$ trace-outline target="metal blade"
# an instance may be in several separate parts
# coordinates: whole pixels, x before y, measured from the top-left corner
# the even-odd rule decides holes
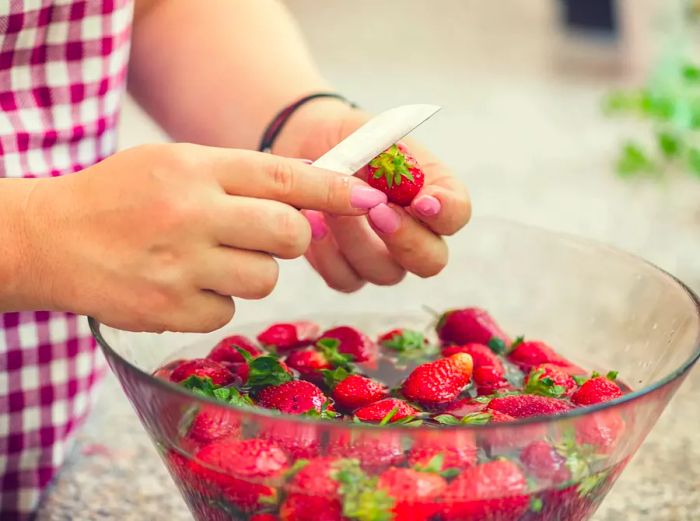
[[[314,162],[314,166],[341,173],[352,175],[368,163],[375,157],[407,135],[417,127],[440,110],[440,106],[425,104],[415,104],[396,107],[383,112],[370,120]]]

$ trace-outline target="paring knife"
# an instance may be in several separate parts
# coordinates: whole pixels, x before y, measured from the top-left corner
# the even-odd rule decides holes
[[[314,162],[313,166],[349,175],[354,174],[382,152],[400,140],[440,110],[441,106],[425,104],[414,104],[401,106],[390,109],[376,116],[356,130]]]

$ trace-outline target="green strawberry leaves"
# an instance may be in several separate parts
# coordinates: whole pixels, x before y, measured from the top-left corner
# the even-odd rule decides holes
[[[319,419],[329,420],[330,419],[334,419],[340,416],[340,414],[334,411],[329,409],[331,402],[328,400],[322,404],[320,412],[315,410],[316,409],[311,409],[304,414],[304,416]]]
[[[234,387],[219,387],[215,386],[210,378],[203,378],[193,375],[182,382],[181,385],[196,394],[217,400],[222,402],[241,407],[252,406],[253,402],[247,395],[241,394],[239,390]]]
[[[450,479],[455,477],[461,473],[460,469],[452,467],[442,470],[445,458],[444,454],[437,454],[431,458],[426,465],[415,464],[413,468],[419,472],[437,474],[446,479]]]
[[[500,355],[505,355],[506,351],[507,351],[507,347],[505,343],[502,339],[496,337],[492,337],[489,341],[487,345],[495,354]]]
[[[589,380],[594,378],[598,378],[602,375],[596,371],[593,371],[589,377],[584,375],[578,375],[572,376],[578,386],[581,386]],[[608,371],[605,376],[609,380],[616,381],[619,375],[619,371]]]
[[[387,339],[381,342],[382,347],[392,350],[404,356],[410,357],[421,356],[431,354],[437,351],[437,347],[430,344],[422,333],[418,331],[407,329],[402,329]]]
[[[391,521],[394,517],[392,510],[395,503],[394,499],[385,492],[377,488],[377,477],[371,478],[362,470],[357,460],[346,460],[335,463],[335,469],[330,476],[339,483],[339,493],[341,497],[343,509],[343,515],[348,518],[359,521]]]
[[[542,369],[537,369],[531,373],[524,389],[524,393],[556,398],[561,398],[566,392],[566,388],[560,385],[556,385],[550,377],[544,376],[546,370]]]
[[[254,357],[249,353],[243,349],[237,347],[237,351],[241,354],[248,365],[249,369],[248,379],[246,385],[253,389],[257,389],[271,385],[276,386],[293,380],[293,377],[276,357],[269,355],[265,355]]]
[[[343,367],[340,367],[333,370],[329,370],[327,369],[321,370],[324,380],[325,385],[331,390],[335,389],[337,385],[351,375],[352,373]]]
[[[404,178],[408,179],[410,182],[414,182],[414,178],[403,154],[396,145],[392,145],[391,147],[377,156],[370,162],[370,166],[375,169],[373,176],[376,179],[384,177],[388,188],[390,189],[395,185],[399,186]]]
[[[350,365],[354,360],[354,356],[350,354],[341,353],[338,351],[340,344],[339,340],[332,338],[321,338],[316,342],[316,347],[324,356],[329,363],[336,368],[341,367],[346,369],[350,369]]]
[[[442,414],[434,417],[433,419],[440,424],[445,425],[481,425],[489,423],[492,418],[492,414],[489,412],[475,412],[466,415],[460,419],[450,414]]]

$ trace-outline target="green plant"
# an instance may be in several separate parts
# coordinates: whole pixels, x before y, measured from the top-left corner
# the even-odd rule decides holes
[[[697,62],[687,59],[688,56],[697,56],[698,44],[697,36],[700,32],[700,0],[675,0],[663,4],[658,22],[663,29],[664,35],[658,64],[644,87],[633,90],[611,92],[604,101],[604,109],[607,114],[631,116],[647,123],[651,129],[650,139],[629,140],[622,146],[616,165],[617,173],[624,177],[640,175],[659,175],[673,169],[686,171],[700,178],[700,67]]]
[[[658,175],[671,168],[678,167],[700,177],[700,67],[692,63],[685,62],[662,67],[646,86],[637,90],[613,92],[607,96],[604,102],[604,112],[613,115],[631,115],[648,122],[652,128],[654,145],[649,146],[637,141],[630,140],[624,144],[616,163],[617,173],[622,176],[645,175]]]

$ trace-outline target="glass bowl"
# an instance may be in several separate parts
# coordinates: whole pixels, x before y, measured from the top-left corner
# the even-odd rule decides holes
[[[698,298],[678,280],[641,259],[600,244],[499,220],[475,220],[461,236],[451,239],[451,263],[439,276],[425,280],[411,277],[392,288],[369,287],[351,296],[332,293],[309,277],[291,281],[285,295],[295,290],[294,300],[249,304],[255,315],[271,319],[263,325],[239,321],[211,335],[149,334],[118,331],[90,319],[92,331],[197,520],[322,521],[353,519],[361,521],[447,521],[588,520],[700,355],[700,310]],[[165,362],[178,358],[205,356],[218,340],[235,332],[253,337],[269,322],[311,319],[326,327],[347,323],[373,336],[398,326],[422,329],[435,320],[423,308],[442,309],[477,306],[487,309],[508,333],[546,341],[560,353],[587,370],[616,370],[631,392],[615,400],[551,417],[538,417],[507,423],[450,426],[440,429],[423,426],[375,426],[276,414],[272,411],[237,408],[194,395],[151,374]],[[204,463],[195,456],[205,442],[193,440],[187,430],[199,414],[230,428],[223,454]],[[538,472],[538,465],[556,450],[561,472]],[[396,468],[403,468],[396,494],[387,493],[387,479]],[[471,462],[447,468],[451,455],[467,453]],[[419,461],[421,452],[441,457]],[[426,472],[430,466],[445,475]]]

